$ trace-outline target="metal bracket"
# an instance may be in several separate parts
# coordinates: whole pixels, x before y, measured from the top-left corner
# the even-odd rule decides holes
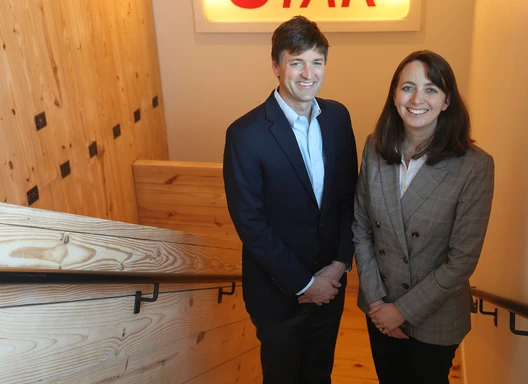
[[[498,320],[498,310],[496,307],[494,311],[484,311],[483,308],[483,304],[484,300],[483,299],[479,299],[479,312],[484,315],[489,315],[494,317],[494,325],[497,326]]]
[[[225,295],[233,295],[235,292],[235,282],[232,282],[231,289],[231,291],[224,291],[224,289],[223,287],[219,288],[218,297],[218,303],[222,303],[222,296]]]
[[[471,313],[476,313],[474,314],[478,313],[478,309],[477,311],[478,305],[478,299],[475,299],[473,302],[472,306],[471,304],[471,310],[470,308]]]
[[[528,331],[525,331],[517,330],[515,326],[515,320],[516,314],[511,312],[510,313],[510,330],[513,334],[518,335],[524,336],[528,336]]]
[[[159,293],[159,283],[154,283],[154,289],[152,298],[146,298],[142,297],[142,291],[136,291],[135,297],[134,308],[134,314],[138,314],[140,311],[141,302],[153,302],[157,301]]]

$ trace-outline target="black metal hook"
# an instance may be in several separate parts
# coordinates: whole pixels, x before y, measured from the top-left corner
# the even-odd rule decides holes
[[[479,312],[484,315],[489,315],[494,317],[494,325],[497,326],[498,320],[498,310],[496,307],[494,311],[484,311],[483,308],[483,304],[484,300],[483,299],[479,299]]]
[[[136,291],[135,297],[134,308],[134,314],[138,314],[140,311],[141,302],[153,302],[157,301],[159,293],[159,283],[154,283],[154,289],[152,298],[146,298],[142,297],[142,291]]]
[[[517,330],[515,326],[515,320],[516,314],[511,312],[510,313],[510,330],[513,334],[518,335],[524,336],[528,336],[528,331],[525,331]]]
[[[225,295],[233,295],[235,292],[235,282],[232,282],[231,289],[231,291],[224,291],[224,289],[223,287],[219,288],[218,297],[218,303],[221,303],[222,301],[222,296]]]
[[[478,299],[475,299],[472,304],[471,307],[471,313],[476,313],[474,314],[478,313],[478,309],[477,311],[478,305]]]

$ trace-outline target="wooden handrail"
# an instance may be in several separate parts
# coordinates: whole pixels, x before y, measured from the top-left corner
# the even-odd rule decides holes
[[[241,282],[241,276],[227,275],[196,275],[174,274],[163,273],[161,274],[152,273],[148,274],[142,273],[107,273],[82,271],[64,272],[51,270],[29,271],[25,269],[0,269],[0,285],[13,284],[100,284],[154,284],[153,298],[144,298],[141,291],[136,291],[135,295],[134,314],[140,313],[141,301],[155,302],[158,297],[160,283],[182,283],[187,284],[218,283],[218,303],[221,303],[223,295],[231,295],[235,293],[235,288],[236,284]],[[232,287],[230,291],[223,290],[229,285]]]
[[[472,287],[471,291],[473,296],[495,305],[508,311],[515,314],[528,319],[528,304],[515,300],[504,298]]]
[[[11,205],[0,203],[0,273],[6,279],[0,279],[2,283],[9,281],[42,282],[55,282],[66,281],[70,284],[97,281],[111,283],[120,281],[188,283],[223,282],[237,282],[241,280],[240,242],[208,236],[114,221]]]
[[[528,319],[528,304],[515,300],[505,298],[471,287],[472,295],[478,299],[478,311],[482,314],[494,317],[494,325],[497,326],[498,322],[498,311],[496,307],[494,311],[483,311],[483,301],[488,302],[496,306],[509,311],[510,315],[509,327],[511,332],[516,335],[524,336],[528,336],[528,331],[520,330],[516,328],[515,319],[517,315]]]
[[[154,285],[152,297],[144,297],[141,290],[135,292],[134,313],[140,313],[141,302],[152,302],[157,301],[160,283],[218,283],[218,303],[222,302],[222,296],[234,294],[236,283],[241,281],[241,268],[240,245],[236,242],[207,236],[113,221],[9,205],[0,203],[0,284],[150,284]],[[224,290],[227,284],[231,285],[231,290]]]
[[[74,271],[65,273],[53,270],[15,269],[0,269],[0,285],[11,284],[124,284],[181,283],[190,284],[213,283],[218,283],[223,285],[230,284],[233,282],[238,283],[242,281],[242,275],[196,275],[176,274],[164,273],[166,274],[144,273],[103,273],[80,271]]]

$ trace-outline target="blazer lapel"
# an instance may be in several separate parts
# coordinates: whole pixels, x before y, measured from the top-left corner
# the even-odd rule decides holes
[[[321,109],[321,113],[318,118],[321,131],[323,146],[323,156],[325,165],[324,186],[321,204],[321,211],[325,201],[325,196],[329,196],[328,192],[331,185],[336,157],[335,149],[339,147],[335,142],[336,138],[335,131],[332,127],[332,116],[327,113],[324,113],[326,107],[323,101],[317,99],[319,105]]]
[[[400,199],[399,178],[399,167],[396,165],[388,165],[384,160],[380,158],[380,180],[387,211],[392,225],[404,254],[408,255],[408,251],[406,243],[405,231],[402,216],[402,208]]]
[[[438,186],[448,173],[446,161],[442,161],[433,166],[423,165],[414,178],[403,196],[401,201],[403,222],[404,224],[411,218],[414,213],[427,199],[430,195]]]
[[[285,154],[291,164],[304,187],[317,207],[317,201],[311,184],[309,178],[303,158],[298,146],[296,138],[290,125],[275,99],[273,92],[265,103],[266,107],[266,118],[272,123],[269,129],[271,133]]]

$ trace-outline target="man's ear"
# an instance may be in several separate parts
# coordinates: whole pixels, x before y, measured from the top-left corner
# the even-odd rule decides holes
[[[278,79],[280,74],[279,68],[279,64],[276,61],[272,60],[272,69],[274,74]]]

